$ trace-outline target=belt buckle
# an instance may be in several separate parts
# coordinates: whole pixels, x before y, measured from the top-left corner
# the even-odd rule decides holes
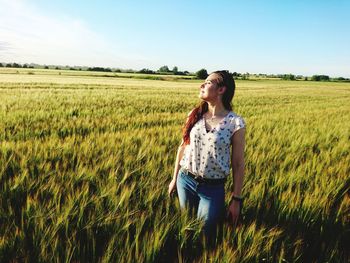
[[[202,176],[196,175],[195,174],[194,180],[198,182],[199,183],[203,183],[203,180]]]
[[[194,174],[187,170],[187,175],[190,175],[194,180],[198,182],[200,180],[197,180],[201,177],[198,175]]]

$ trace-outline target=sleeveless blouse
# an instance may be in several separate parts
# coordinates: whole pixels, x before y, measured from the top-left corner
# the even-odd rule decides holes
[[[206,130],[204,117],[197,121],[191,130],[190,135],[190,144],[185,146],[184,154],[180,162],[180,166],[188,170],[193,174],[201,176],[205,178],[214,179],[226,178],[230,173],[230,165],[231,161],[230,154],[231,138],[234,133],[240,129],[245,128],[246,124],[243,118],[232,111],[230,111],[220,122],[209,131]]]

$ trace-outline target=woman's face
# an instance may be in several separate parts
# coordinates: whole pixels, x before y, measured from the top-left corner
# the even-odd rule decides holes
[[[221,93],[222,95],[224,91],[221,87],[219,89],[218,84],[219,78],[221,78],[221,76],[217,74],[213,73],[206,78],[206,79],[203,84],[200,85],[200,87],[199,98],[204,100],[207,101],[216,101]]]

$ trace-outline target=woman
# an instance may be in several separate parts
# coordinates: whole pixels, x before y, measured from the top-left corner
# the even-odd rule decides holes
[[[177,191],[181,209],[187,208],[189,212],[197,214],[197,218],[204,219],[204,232],[207,239],[215,239],[217,227],[224,217],[225,205],[225,195],[224,184],[227,177],[230,173],[230,165],[233,171],[234,187],[226,216],[235,226],[238,219],[242,202],[241,192],[243,183],[244,169],[245,125],[244,119],[232,111],[231,103],[235,90],[235,83],[231,74],[227,71],[215,71],[209,75],[200,87],[199,97],[202,101],[199,106],[193,109],[189,114],[183,129],[183,136],[181,144],[178,148],[173,178],[169,185],[168,191],[169,195]],[[230,147],[232,148],[230,156]]]

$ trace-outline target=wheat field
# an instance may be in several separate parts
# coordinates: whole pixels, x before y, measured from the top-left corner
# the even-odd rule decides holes
[[[350,258],[348,248],[350,241],[350,83],[267,80],[236,81],[236,92],[233,103],[233,110],[244,118],[247,124],[245,157],[246,165],[243,193],[245,200],[241,223],[236,230],[225,224],[223,241],[215,250],[204,247],[199,236],[200,222],[180,214],[178,200],[167,196],[168,185],[172,177],[177,148],[181,141],[181,128],[188,112],[199,103],[198,91],[201,80],[169,78],[161,80],[134,78],[130,75],[123,76],[51,70],[28,70],[0,69],[0,250],[0,262],[347,262]],[[228,198],[233,185],[232,174],[225,186]]]

